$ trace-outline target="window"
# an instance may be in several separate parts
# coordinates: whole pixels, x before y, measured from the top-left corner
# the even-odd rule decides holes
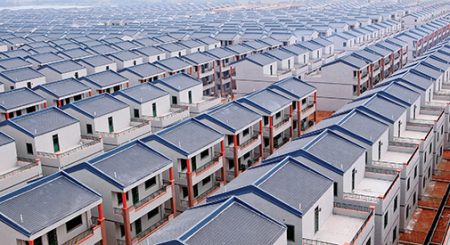
[[[120,236],[122,237],[126,236],[125,235],[124,225],[120,225]]]
[[[74,77],[78,79],[79,77],[79,73],[77,72],[75,72]]]
[[[413,207],[416,203],[416,197],[417,199],[416,191],[413,195]]]
[[[187,187],[182,187],[182,191],[183,197],[184,198],[188,197],[188,191]]]
[[[338,196],[338,183],[336,182],[334,182],[333,188],[334,196]]]
[[[268,125],[269,123],[269,118],[266,116],[264,116],[263,119],[264,121],[264,125]]]
[[[57,134],[52,136],[53,148],[55,153],[59,152],[60,150],[59,138]]]
[[[117,193],[118,203],[118,204],[122,204],[122,193]],[[128,197],[128,192],[126,192],[126,200],[130,199]]]
[[[242,133],[244,137],[248,135],[250,133],[250,129],[248,128],[244,130],[243,133]]]
[[[147,213],[147,216],[148,220],[152,219],[154,217],[159,214],[159,209],[158,207],[154,209]]]
[[[432,153],[432,149],[433,145],[432,142],[429,147],[429,153],[431,154]]]
[[[33,147],[31,143],[26,143],[26,147],[27,153],[32,155],[33,153],[34,155],[33,151]]]
[[[393,211],[395,214],[396,209],[397,211],[398,205],[398,196],[396,196],[394,200],[394,206]]]
[[[408,204],[406,212],[406,219],[408,219],[410,211],[410,207]]]
[[[274,66],[270,65],[270,75],[273,75],[273,67]]]
[[[388,224],[388,214],[387,212],[384,216],[384,228],[386,228]]]
[[[208,185],[206,184],[210,183],[211,179],[211,176],[210,176],[206,177],[206,178],[202,180],[202,185]]]
[[[136,60],[134,60],[133,63],[134,66],[138,65],[137,64]]]
[[[279,112],[275,114],[275,118],[277,119],[281,117],[281,112]]]
[[[105,69],[107,70],[110,70],[110,67],[108,66],[107,65]]]
[[[396,226],[393,230],[393,238],[392,242],[394,245],[397,237],[397,228]]]
[[[134,111],[134,116],[135,118],[139,118],[140,116],[140,114],[139,109],[134,109],[133,113]]]
[[[411,189],[410,188],[410,178],[408,178],[407,181],[407,190]]]
[[[147,189],[153,187],[155,184],[156,186],[156,177],[154,177],[146,181],[145,182],[145,189]]]
[[[81,225],[83,223],[82,218],[82,216],[80,215],[76,217],[71,220],[69,220],[66,224],[66,231],[69,232]]]
[[[234,160],[230,159],[228,159],[228,169],[230,170],[234,169]]]
[[[293,242],[295,242],[295,227],[292,225],[290,225],[286,224],[287,228],[287,240]]]
[[[207,157],[208,155],[209,157],[209,149],[205,149],[207,150],[202,151],[200,154],[201,159],[203,159]]]
[[[160,56],[158,54],[157,58],[158,62],[160,60]]]
[[[343,42],[343,47],[346,47],[347,45],[347,43],[345,42]]]
[[[316,233],[319,229],[319,212],[320,210],[318,206],[315,208],[314,217],[314,230]]]
[[[418,166],[416,166],[414,170],[414,178],[418,177],[417,176],[418,170]]]
[[[176,105],[177,103],[177,97],[176,96],[172,96],[172,104]]]
[[[371,239],[370,237],[368,241],[367,239],[366,245],[371,245]]]
[[[187,160],[186,159],[182,159],[180,160],[181,164],[181,170],[185,170],[187,167]]]

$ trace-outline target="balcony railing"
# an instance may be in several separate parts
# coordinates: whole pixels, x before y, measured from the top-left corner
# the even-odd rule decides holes
[[[217,190],[220,186],[220,182],[216,182],[216,183],[212,185],[213,186],[201,194],[196,197],[196,203],[199,203],[209,196],[211,194]]]
[[[89,228],[89,229],[83,232],[71,239],[62,244],[65,245],[78,245],[83,244],[83,242],[87,240],[89,237],[93,236],[95,230],[101,227],[96,223],[93,223]]]
[[[239,150],[241,150],[245,149],[245,148],[253,143],[258,140],[259,136],[258,134],[254,134],[250,139],[245,142],[240,144],[239,146]]]
[[[310,109],[314,107],[314,102],[308,102],[306,106],[307,107],[302,108],[302,113],[303,113]]]
[[[197,176],[200,175],[207,170],[213,166],[217,164],[222,156],[223,155],[219,153],[215,153],[217,154],[214,154],[211,160],[198,168],[194,169],[192,173]],[[180,178],[184,178],[187,173],[188,172],[180,172],[179,175]]]
[[[31,159],[23,158],[18,158],[18,162],[20,163],[21,162],[25,163],[27,165],[22,166],[11,171],[0,175],[0,180],[6,179],[7,178],[12,177],[34,167],[39,166],[39,162],[40,161]]]
[[[276,142],[274,143],[274,147],[277,149],[285,144],[289,141],[289,138],[283,138],[281,142],[280,143]]]
[[[289,122],[290,118],[288,117],[286,117],[282,119],[283,120],[279,122],[273,126],[275,129],[280,127],[288,122]]]
[[[339,244],[332,243],[316,240],[309,239],[303,238],[302,240],[302,244],[305,245],[337,245]]]
[[[133,205],[132,207],[137,210],[141,208],[141,207],[150,203],[154,200],[156,199],[167,192],[168,188],[171,187],[170,182],[164,180],[163,183],[160,188],[148,196],[142,199],[138,202],[134,204]]]
[[[42,152],[36,152],[37,157],[41,157],[49,159],[54,159],[63,158],[71,155],[75,153],[83,150],[97,144],[101,143],[101,138],[96,137],[92,136],[81,136],[81,140],[80,145],[67,151],[54,153]]]
[[[169,119],[174,117],[188,110],[188,106],[176,105],[172,105],[172,108],[170,108],[170,113],[166,115],[162,116],[154,117],[146,117],[146,119],[151,120],[156,120],[161,121]]]
[[[126,135],[136,130],[144,127],[150,124],[149,120],[132,118],[131,121],[133,125],[129,128],[123,131],[117,132],[107,133],[109,132],[98,132],[97,130],[97,134],[103,137],[106,137],[115,138],[119,136]]]
[[[378,203],[379,199],[380,198],[376,197],[361,194],[351,193],[344,193],[343,196],[344,199],[346,199],[360,201],[374,203]]]
[[[136,240],[138,242],[142,241],[145,238],[149,236],[153,233],[161,226],[168,222],[169,220],[170,215],[166,214],[164,214],[163,218],[159,221],[141,232],[134,237],[133,242]]]

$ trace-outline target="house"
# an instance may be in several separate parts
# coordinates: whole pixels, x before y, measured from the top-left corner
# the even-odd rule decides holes
[[[42,166],[43,174],[48,175],[55,172],[99,154],[103,152],[102,140],[94,137],[82,137],[80,127],[80,121],[59,109],[55,107],[46,109],[18,117],[2,122],[0,126],[3,132],[4,132],[16,140],[17,152],[19,157],[23,158],[40,159]]]
[[[118,52],[112,53],[107,56],[117,63],[117,69],[119,70],[133,66],[135,66],[143,63],[143,58],[141,55],[137,54],[132,51],[120,51]]]
[[[16,144],[14,139],[9,136],[5,134],[0,132],[0,153],[3,157],[1,168],[0,193],[8,193],[13,191],[25,185],[29,181],[38,178],[42,177],[42,171],[39,159],[21,158],[17,158]]]
[[[323,62],[322,61],[322,57],[324,56],[323,52],[323,48],[322,46],[311,41],[306,41],[304,42],[300,42],[295,45],[299,47],[305,49],[309,51],[309,60],[310,62],[309,67],[309,71],[310,73],[315,71],[319,69]]]
[[[182,57],[182,59],[186,61],[192,65],[194,69],[192,76],[196,77],[198,81],[202,81],[203,85],[203,94],[210,96],[217,96],[217,91],[222,89],[216,85],[215,62],[216,61],[214,57],[207,55],[203,53],[197,52],[196,53],[192,53]]]
[[[193,66],[189,63],[178,57],[173,57],[166,59],[155,62],[153,64],[167,72],[169,76],[171,76],[178,73],[186,73],[192,75],[193,75]]]
[[[72,244],[82,241],[87,244],[107,244],[106,237],[102,201],[102,197],[96,192],[82,184],[63,172],[59,172],[54,174],[29,183],[25,186],[15,191],[0,197],[0,206],[1,214],[0,231],[3,242],[7,244]],[[46,200],[52,200],[56,198],[62,201],[56,202],[49,202]],[[70,200],[75,196],[77,201]]]
[[[252,53],[253,54],[259,54],[269,50],[271,47],[272,46],[268,44],[260,41],[252,40],[254,41],[248,41],[243,43],[243,45],[244,45],[251,48],[253,50]]]
[[[125,77],[111,70],[107,70],[102,72],[92,74],[82,78],[80,81],[87,86],[91,88],[94,94],[113,93],[126,88],[129,87],[129,80]]]
[[[369,89],[371,89],[381,81],[385,78],[383,74],[385,74],[383,63],[384,65],[384,58],[383,56],[378,54],[378,53],[371,52],[367,50],[359,50],[351,53],[351,55],[359,59],[363,60],[369,64],[369,72],[368,79]]]
[[[324,244],[328,243],[337,244],[346,244],[349,240],[356,244],[367,244],[374,240],[374,212],[368,208],[360,209],[334,202],[332,179],[322,174],[305,164],[290,157],[286,157],[282,160],[265,161],[259,166],[250,168],[235,180],[230,183],[218,193],[208,198],[208,202],[214,202],[218,200],[223,200],[231,196],[236,196],[255,208],[287,226],[288,231],[287,236],[288,244]]]
[[[250,94],[237,100],[238,103],[258,113],[263,119],[263,136],[264,158],[272,154],[288,142],[293,137],[292,116],[292,103],[290,99],[284,96],[274,92],[268,89],[264,89]]]
[[[281,223],[268,216],[262,212],[236,197],[231,198],[214,202],[206,203],[187,210],[176,218],[175,221],[162,228],[141,243],[142,244],[202,244],[206,243],[210,244],[214,243],[223,244],[246,244],[250,243],[261,244],[274,244],[287,245],[286,227]],[[222,224],[229,224],[233,224],[233,229],[221,229]],[[252,227],[253,232],[248,232],[248,227]],[[196,226],[192,224],[203,224]],[[217,236],[218,232],[222,235]]]
[[[103,144],[106,151],[110,150],[122,144],[150,134],[151,130],[151,125],[149,121],[141,119],[137,119],[131,118],[130,111],[130,106],[108,94],[102,94],[91,97],[69,104],[64,107],[64,111],[76,118],[80,121],[81,129],[81,135],[88,137],[99,137],[103,139]]]
[[[189,111],[191,116],[195,116],[204,112],[215,106],[219,105],[221,102],[221,98],[216,97],[204,96],[203,93],[203,85],[201,81],[199,81],[184,73],[180,73],[175,75],[158,80],[154,82],[155,86],[169,93],[171,97],[171,105],[176,107],[181,106],[185,106],[189,107]]]
[[[144,63],[139,65],[130,67],[124,69],[119,72],[120,75],[127,78],[130,82],[132,87],[133,86],[143,83],[155,81],[159,79],[164,78],[166,75],[166,71],[150,63]]]
[[[284,69],[278,65],[279,61],[275,58],[264,54],[258,54],[249,56],[245,59],[234,64],[234,68],[236,72],[236,89],[235,94],[240,97],[257,90],[262,89],[274,83],[292,76],[292,70]],[[285,56],[290,58],[285,60],[286,66],[288,65],[293,66],[293,56],[285,52]],[[292,64],[287,64],[289,59]]]
[[[235,53],[235,60],[238,61],[244,59],[248,56],[252,54],[254,50],[250,47],[245,45],[240,44],[236,44],[236,45],[227,46],[226,49],[230,50],[231,52]]]
[[[66,59],[72,60],[76,60],[85,58],[89,57],[93,55],[92,53],[87,51],[82,48],[75,48],[73,49],[69,49],[65,50],[62,52],[58,53],[60,56]]]
[[[206,54],[215,58],[215,74],[216,82],[219,92],[221,97],[225,97],[227,95],[232,94],[232,88],[236,86],[232,77],[236,74],[232,68],[232,64],[235,60],[235,54],[231,51],[227,49],[223,48],[216,48],[207,51]]]
[[[4,86],[5,91],[21,88],[28,88],[30,89],[42,84],[45,84],[47,80],[45,76],[41,73],[29,67],[22,68],[0,72],[0,81]]]
[[[289,78],[273,84],[274,85],[269,86],[269,89],[274,92],[284,96],[290,99],[292,104],[292,112],[293,122],[292,126],[294,135],[292,137],[299,137],[312,126],[317,120],[317,89],[313,86],[299,79],[295,78]]]
[[[65,105],[88,97],[92,95],[92,89],[84,84],[73,78],[69,78],[67,79],[41,85],[35,88],[34,92],[45,98],[45,99],[49,106],[56,106],[60,108]]]
[[[50,53],[52,52],[48,53],[42,53],[31,55],[26,57],[25,60],[31,63],[33,68],[36,69],[38,69],[45,65],[62,61],[64,61],[64,58],[54,53]]]
[[[167,57],[165,52],[161,50],[156,47],[150,46],[145,46],[147,47],[138,48],[133,51],[143,56],[143,61],[152,63],[161,60],[166,59]]]
[[[27,61],[22,58],[18,57],[14,58],[9,58],[0,60],[0,72],[6,70],[10,70],[22,68],[27,67],[31,67],[32,65],[31,63]]]
[[[13,118],[19,116],[34,112],[43,109],[47,107],[47,103],[45,98],[27,88],[20,88],[0,93],[0,121],[8,120]]]
[[[205,46],[205,51],[214,50],[212,49],[220,48],[221,46],[221,42],[218,40],[214,38],[210,37],[202,37],[195,40],[197,41],[204,44]]]
[[[235,32],[219,32],[217,35],[213,36],[214,39],[219,40],[222,47],[225,47],[237,44],[240,42],[241,36],[239,33]]]
[[[347,55],[322,66],[320,73],[308,75],[305,79],[306,81],[317,88],[317,102],[318,110],[325,111],[335,111],[358,96],[364,93],[369,88],[369,65],[365,60],[349,55]]]
[[[114,96],[129,105],[132,117],[137,119],[142,118],[151,121],[152,128],[152,132],[156,132],[177,122],[189,117],[189,107],[175,104],[171,105],[171,97],[169,93],[161,89],[150,83],[143,83],[118,92]]]
[[[175,194],[177,197],[177,210],[185,210],[204,200],[209,195],[226,182],[226,170],[223,159],[225,154],[224,143],[224,136],[220,133],[195,119],[187,119],[147,137],[141,140],[147,145],[170,158],[174,165],[176,189]]]
[[[315,38],[317,39],[313,39],[310,41],[309,42],[316,44],[322,47],[322,55],[323,63],[325,63],[332,62],[335,58],[334,43],[327,39],[323,38]]]
[[[188,51],[188,48],[184,46],[180,45],[176,43],[166,43],[158,46],[156,47],[159,49],[165,52],[165,54],[167,58],[180,57],[186,55]]]
[[[186,54],[191,54],[199,52],[204,52],[206,49],[206,45],[203,43],[196,40],[183,40],[176,43],[187,48],[187,50]]]
[[[44,74],[47,79],[47,82],[52,82],[61,80],[69,78],[74,78],[78,79],[87,75],[87,69],[81,65],[71,60],[66,60],[68,61],[63,61],[49,64],[42,66],[38,71],[43,74]]]
[[[87,74],[89,75],[100,72],[109,70],[116,71],[117,71],[117,64],[111,59],[106,56],[102,55],[95,55],[97,56],[92,56],[88,57],[78,60],[78,63],[85,67],[87,70]]]
[[[197,119],[212,128],[225,135],[224,143],[225,145],[225,164],[227,171],[227,179],[231,180],[236,177],[242,172],[261,161],[263,156],[262,127],[262,119],[259,114],[235,102],[231,102],[219,107],[218,107],[198,116]]]
[[[399,229],[398,225],[399,209],[400,181],[399,174],[394,171],[386,171],[381,173],[366,170],[366,149],[341,135],[330,130],[319,130],[306,134],[300,138],[295,140],[279,150],[277,154],[270,157],[273,161],[279,161],[283,159],[288,155],[312,169],[324,175],[333,180],[333,194],[335,202],[340,203],[344,206],[356,207],[354,206],[369,208],[374,207],[374,244],[396,244],[396,241],[399,237]]]
[[[139,141],[133,141],[117,148],[88,162],[83,163],[67,170],[70,175],[99,193],[103,198],[103,208],[107,238],[110,244],[137,244],[173,218],[176,213],[174,190],[175,190],[174,181],[173,165],[171,160],[150,148],[146,145]]]

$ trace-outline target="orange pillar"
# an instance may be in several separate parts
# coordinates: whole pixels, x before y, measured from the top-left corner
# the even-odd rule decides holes
[[[301,135],[301,102],[299,101],[297,101],[297,127],[298,131],[297,136],[300,137]]]
[[[361,75],[361,71],[359,69],[357,72],[357,96],[359,96],[361,94],[360,91]]]
[[[222,140],[220,144],[221,148],[221,152],[222,164],[223,164],[222,169],[222,180],[224,184],[227,182],[226,169],[226,164],[224,163],[225,150],[224,140]]]
[[[47,102],[44,102],[44,108],[47,108]]]
[[[122,199],[123,209],[122,211],[124,222],[125,239],[125,243],[128,245],[132,245],[131,230],[130,223],[128,206],[126,196],[126,192],[122,192]]]
[[[269,153],[272,154],[273,154],[274,150],[274,146],[273,131],[273,117],[271,116],[269,116]]]
[[[264,156],[263,154],[264,148],[264,144],[263,129],[263,124],[262,119],[259,124],[259,132],[261,139],[260,149],[260,153],[261,161]]]
[[[60,108],[62,107],[62,103],[61,100],[58,100],[57,103],[57,107]]]
[[[192,183],[191,160],[189,159],[186,160],[187,164],[187,179],[188,197],[188,206],[190,207],[194,206],[193,186]]]
[[[200,75],[201,67],[199,64],[197,67],[197,79],[200,80]]]
[[[315,92],[314,95],[314,100],[313,98],[314,102],[315,109],[314,114],[314,122],[317,122],[317,92]]]
[[[233,141],[234,145],[233,147],[234,153],[234,168],[235,168],[234,172],[234,176],[237,177],[239,175],[239,171],[238,154],[238,149],[237,140],[237,136],[236,133],[233,137]]]
[[[292,103],[289,108],[290,110],[289,115],[289,119],[292,123],[293,121],[293,110]],[[293,138],[293,124],[291,124],[290,131],[290,138]]]
[[[34,240],[30,240],[26,243],[28,243],[28,245],[34,245]]]
[[[10,113],[8,112],[6,112],[5,116],[6,120],[9,120],[10,118]]]
[[[176,204],[175,184],[174,177],[173,168],[172,166],[169,170],[169,181],[171,186],[172,192],[171,206],[172,210],[172,214],[175,216],[177,211]]]
[[[106,230],[105,224],[104,221],[105,219],[103,213],[103,204],[101,203],[97,206],[98,212],[98,225],[101,227],[102,237],[101,245],[107,245]]]

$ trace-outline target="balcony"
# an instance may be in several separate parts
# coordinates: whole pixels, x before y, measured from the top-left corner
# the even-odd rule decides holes
[[[217,182],[213,184],[211,188],[208,189],[204,192],[196,197],[195,198],[194,204],[197,204],[201,202],[216,191],[221,187],[220,182]]]
[[[314,113],[316,109],[315,107],[315,103],[312,101],[310,101],[305,104],[306,105],[301,105],[301,115],[302,119],[307,117]]]
[[[103,142],[106,150],[108,150],[134,139],[145,136],[151,132],[151,126],[150,121],[142,119],[132,119],[130,123],[129,127],[111,133],[103,132],[97,132],[97,134],[103,138]]]
[[[300,76],[304,74],[308,73],[309,69],[308,64],[295,64],[295,72],[294,72],[296,76]]]
[[[38,177],[42,176],[42,171],[41,166],[39,160],[28,159],[24,158],[18,158],[16,167],[0,174],[0,192],[4,191],[13,186],[17,186],[22,183],[24,184],[28,181]]]
[[[156,117],[147,117],[144,119],[150,120],[152,128],[154,128],[153,131],[154,132],[160,129],[164,128],[168,126],[184,119],[185,118],[189,117],[189,108],[190,107],[186,106],[173,105],[169,112],[168,112],[164,115]]]
[[[375,224],[374,219],[374,211],[366,207],[361,207],[338,203],[334,204],[333,212],[321,226],[318,232],[316,232],[312,238],[303,239],[305,245],[306,244],[324,244],[328,245],[333,244],[361,244],[371,233]],[[357,239],[361,239],[360,243]]]
[[[203,112],[211,108],[220,104],[221,102],[221,98],[207,96],[203,96],[203,100],[189,104],[185,103],[181,104],[189,107],[189,109],[191,116],[194,116]]]
[[[87,245],[96,244],[102,240],[102,235],[101,226],[97,224],[95,217],[93,220],[94,225],[93,223],[87,230],[83,232],[71,239],[62,244],[64,245]]]
[[[152,225],[135,236],[132,240],[132,244],[136,244],[142,241],[149,236],[155,232],[161,227],[168,223],[171,216],[167,214],[164,214],[161,220],[156,223]],[[121,240],[121,241],[125,242],[122,240]]]
[[[36,156],[40,159],[43,166],[44,172],[46,172],[47,168],[61,169],[66,167],[76,162],[79,162],[89,157],[103,152],[103,148],[102,139],[97,137],[89,136],[82,136],[79,144],[71,148],[54,153],[44,152],[36,152]]]
[[[218,170],[223,166],[222,158],[223,158],[221,154],[219,153],[215,153],[217,154],[214,154],[211,160],[197,168],[192,171],[192,180],[193,184],[195,184],[202,180],[205,176],[208,176],[212,174]],[[185,180],[187,177],[187,173],[188,172],[184,171],[183,172],[179,172],[178,175],[181,181],[185,184]]]

